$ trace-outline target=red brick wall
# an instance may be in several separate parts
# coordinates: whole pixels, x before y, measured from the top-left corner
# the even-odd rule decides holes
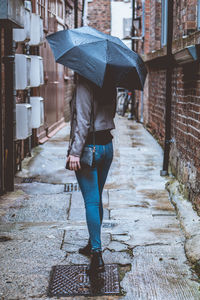
[[[161,44],[161,1],[157,0],[153,0],[155,1],[150,1],[150,41],[150,51],[156,50],[160,48]]]
[[[174,142],[171,144],[170,157],[170,164],[172,173],[176,176],[183,185],[183,190],[185,194],[192,202],[200,214],[200,82],[199,63],[192,63],[179,67],[174,67],[173,71],[172,86],[172,105],[171,136]],[[144,124],[154,135],[162,146],[164,146],[165,130],[165,110],[166,72],[167,64],[160,69],[156,61],[152,61],[149,65],[149,70],[144,92]],[[192,0],[184,1],[174,0],[174,22],[173,39],[181,39],[172,45],[175,52],[177,45],[179,48],[184,47],[186,39],[182,40],[182,36],[190,34],[197,30],[197,0]],[[149,55],[152,51],[156,51],[153,57],[165,55],[160,45],[161,33],[158,28],[161,28],[161,7],[159,1],[153,0],[145,0],[145,24],[144,53]],[[137,92],[140,103],[139,108],[139,120],[141,112],[141,98]],[[142,43],[140,40],[139,50],[142,55]],[[190,37],[189,45],[195,43]]]
[[[110,34],[111,30],[111,5],[110,0],[93,0],[93,1],[88,3],[88,25],[93,27],[105,33]]]
[[[173,79],[172,83],[173,87],[172,108],[172,135],[174,142],[172,145],[170,154],[172,170],[173,172],[185,186],[186,195],[191,199],[200,213],[200,165],[199,161],[200,155],[200,85],[198,81],[200,77],[197,64],[190,64],[183,68],[181,67],[174,69]]]
[[[150,0],[146,0],[145,3],[145,29],[144,46],[144,53],[146,53],[150,52]]]
[[[197,0],[177,0],[175,1],[174,2],[174,38],[177,39],[183,36],[183,35],[187,35],[197,30]]]
[[[166,78],[166,72],[165,68],[160,70],[155,68],[156,69],[149,69],[149,80],[148,78],[149,84],[148,88],[149,90],[148,95],[149,99],[148,104],[148,113],[149,115],[147,125],[151,128],[151,132],[155,135],[162,145],[164,145],[164,141],[165,131],[164,127],[165,113],[165,94],[166,86],[165,88]]]

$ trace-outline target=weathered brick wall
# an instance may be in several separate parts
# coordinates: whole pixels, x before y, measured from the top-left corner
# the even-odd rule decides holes
[[[161,44],[161,1],[159,0],[153,0],[155,1],[150,1],[150,41],[150,51],[156,50],[160,48]]]
[[[165,116],[165,106],[166,74],[166,70],[164,69],[150,68],[152,69],[149,69],[148,79],[149,83],[148,87],[149,89],[148,95],[149,99],[148,104],[148,122],[146,122],[147,126],[149,127],[151,131],[163,146],[164,145],[165,127],[164,129],[165,122],[164,124]]]
[[[110,0],[92,0],[94,1],[88,3],[88,25],[93,27],[105,33],[110,34],[111,30],[111,5]]]
[[[175,39],[177,39],[185,35],[187,35],[197,30],[197,0],[177,0],[175,1],[174,2],[174,33],[173,35]]]
[[[174,142],[171,144],[170,157],[171,171],[179,180],[183,185],[186,196],[191,200],[200,214],[200,130],[200,85],[199,81],[200,77],[199,66],[198,64],[187,64],[186,66],[174,68],[173,72],[172,89],[171,136]],[[158,140],[161,145],[164,146],[165,128],[165,109],[166,69],[150,68],[145,88],[144,95],[148,92],[148,101],[144,101],[144,123]]]
[[[200,91],[199,93],[200,86],[199,81],[200,77],[198,69],[199,69],[199,64],[190,64],[183,68],[181,67],[174,69],[172,85],[173,86],[172,99],[172,137],[174,141],[171,147],[170,158],[172,171],[184,185],[184,190],[189,199],[191,200],[199,212],[200,214],[200,160],[199,162],[200,154]]]
[[[173,72],[172,86],[171,127],[171,136],[174,142],[171,144],[170,159],[171,171],[179,180],[183,185],[183,190],[188,198],[190,199],[200,214],[200,82],[199,63],[190,63],[180,67],[174,67]],[[167,64],[160,67],[156,60],[152,60],[148,65],[149,69],[148,75],[143,94],[144,108],[143,112],[144,124],[158,140],[161,145],[164,146],[165,130],[165,110],[166,72]],[[174,17],[173,40],[179,39],[179,41],[173,44],[173,52],[182,48],[188,45],[194,44],[195,39],[189,36],[197,31],[197,0],[191,0],[185,1],[174,0]],[[160,40],[161,42],[161,33],[157,27],[161,27],[161,1],[151,0],[145,0],[145,33],[144,46],[140,40],[138,49],[140,54],[145,53],[148,60],[152,57],[156,57],[165,55],[165,48],[161,49]],[[137,92],[138,99],[140,97],[139,110],[139,120],[141,113],[141,98]],[[181,39],[185,35],[189,35],[187,39]],[[198,39],[198,35],[194,36]]]
[[[144,46],[144,53],[146,53],[150,52],[150,0],[146,0],[145,3],[145,29]]]

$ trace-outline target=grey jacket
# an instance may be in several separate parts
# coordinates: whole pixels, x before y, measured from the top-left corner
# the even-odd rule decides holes
[[[77,82],[75,95],[71,101],[70,105],[71,111],[71,141],[69,145],[68,154],[74,155],[80,157],[88,135],[88,133],[92,131],[91,121],[92,109],[92,101],[94,104],[94,127],[95,131],[98,131],[110,129],[114,129],[115,125],[113,120],[115,116],[116,108],[116,90],[109,91],[104,89],[99,88],[90,81],[84,78],[79,76]]]

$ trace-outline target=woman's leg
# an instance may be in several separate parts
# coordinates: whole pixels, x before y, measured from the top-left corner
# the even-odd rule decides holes
[[[101,226],[100,213],[99,215],[100,209],[100,197],[99,192],[98,177],[97,168],[84,168],[76,172],[76,176],[83,196],[85,204],[86,212],[86,217],[88,229],[92,247],[92,250],[96,251],[97,250],[101,250],[101,236],[100,238],[101,230]]]
[[[103,215],[103,209],[102,196],[103,188],[105,184],[110,167],[113,159],[113,146],[112,142],[108,144],[101,147],[104,147],[104,157],[102,161],[98,164],[97,163],[98,181],[99,190],[100,200],[100,204],[99,211],[101,223],[102,225]]]

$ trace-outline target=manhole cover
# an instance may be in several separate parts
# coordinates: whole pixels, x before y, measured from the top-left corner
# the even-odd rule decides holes
[[[110,265],[105,265],[105,271],[91,278],[85,273],[89,265],[59,265],[52,267],[48,291],[48,297],[61,296],[68,296],[85,295],[89,296],[96,295],[113,295],[120,294],[119,278],[118,273],[118,265],[114,264]]]

